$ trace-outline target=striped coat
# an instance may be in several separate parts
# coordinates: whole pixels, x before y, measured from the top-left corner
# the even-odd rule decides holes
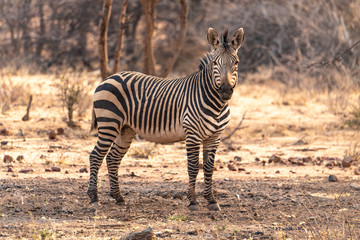
[[[188,198],[190,202],[189,208],[193,210],[198,209],[195,193],[195,183],[199,168],[199,155],[200,145],[203,144],[204,158],[205,190],[204,195],[209,203],[209,208],[213,210],[219,210],[220,208],[213,195],[212,186],[212,177],[215,153],[220,140],[221,134],[229,121],[230,115],[230,110],[228,106],[228,101],[231,97],[237,81],[237,51],[243,41],[243,30],[239,29],[235,32],[232,42],[228,41],[227,32],[219,38],[215,30],[210,28],[208,32],[208,40],[212,48],[211,52],[202,59],[199,71],[183,78],[165,79],[134,72],[121,72],[106,79],[96,88],[93,100],[94,114],[92,128],[98,130],[98,141],[90,156],[90,177],[88,194],[92,202],[98,202],[96,185],[98,171],[104,157],[106,157],[110,180],[110,194],[120,204],[124,204],[125,200],[119,191],[118,176],[118,169],[121,160],[126,153],[134,136],[138,134],[145,139],[153,142],[166,143],[185,140],[186,144],[188,163],[189,183]]]

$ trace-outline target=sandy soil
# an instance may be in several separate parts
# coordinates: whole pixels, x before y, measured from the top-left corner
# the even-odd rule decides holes
[[[187,179],[185,149],[183,142],[163,146],[136,139],[122,162],[119,173],[122,190],[128,202],[126,206],[117,206],[108,194],[109,186],[105,163],[101,167],[99,186],[100,206],[90,205],[86,192],[89,173],[79,171],[84,168],[89,169],[88,156],[97,138],[87,135],[90,122],[90,111],[78,120],[79,128],[69,128],[63,120],[66,114],[56,93],[56,87],[48,84],[46,78],[30,77],[26,79],[33,90],[34,102],[30,121],[24,122],[20,120],[27,106],[14,106],[0,117],[0,129],[6,129],[9,133],[0,136],[2,144],[0,150],[0,239],[7,239],[86,239],[106,239],[123,237],[134,231],[141,231],[151,226],[157,238],[164,239],[317,239],[360,239],[360,176],[354,173],[360,167],[357,160],[350,167],[344,168],[339,164],[347,153],[357,151],[355,145],[360,139],[360,135],[355,131],[343,128],[341,116],[331,114],[325,100],[295,93],[282,95],[276,89],[277,85],[240,85],[232,101],[232,121],[224,135],[228,135],[246,113],[242,126],[228,141],[222,143],[218,151],[214,181],[216,195],[222,209],[219,213],[207,210],[205,201],[201,194],[203,187],[202,170],[198,177],[198,191],[201,210],[193,213],[187,209],[186,193]],[[61,127],[66,131],[54,140],[48,139],[48,132]],[[280,158],[278,163],[268,161],[274,154]],[[339,182],[329,182],[329,175],[336,175]],[[3,162],[5,154],[13,158],[12,162]],[[238,170],[232,172],[228,167],[229,163]],[[50,171],[58,166],[60,172]],[[24,156],[23,160],[15,160],[20,155]]]

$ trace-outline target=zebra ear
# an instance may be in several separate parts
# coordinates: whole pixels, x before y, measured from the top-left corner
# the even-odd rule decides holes
[[[243,28],[239,28],[234,34],[233,38],[231,44],[232,42],[232,45],[236,50],[240,48],[243,43],[244,39],[244,33]]]
[[[212,49],[215,49],[219,47],[219,38],[217,33],[213,28],[209,28],[208,31],[207,38],[210,45]]]

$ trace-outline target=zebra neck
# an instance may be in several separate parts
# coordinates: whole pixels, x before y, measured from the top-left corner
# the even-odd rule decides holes
[[[228,106],[227,101],[222,101],[218,92],[218,91],[215,86],[213,79],[212,68],[208,66],[208,67],[204,68],[198,76],[200,77],[199,82],[201,82],[200,87],[199,89],[205,104],[215,111],[222,112],[224,108]]]

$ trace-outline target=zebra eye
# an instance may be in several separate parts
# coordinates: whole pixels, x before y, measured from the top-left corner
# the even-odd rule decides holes
[[[239,64],[239,61],[237,59],[234,64],[237,65]]]
[[[217,66],[218,65],[216,61],[214,59],[213,64],[215,66]]]

